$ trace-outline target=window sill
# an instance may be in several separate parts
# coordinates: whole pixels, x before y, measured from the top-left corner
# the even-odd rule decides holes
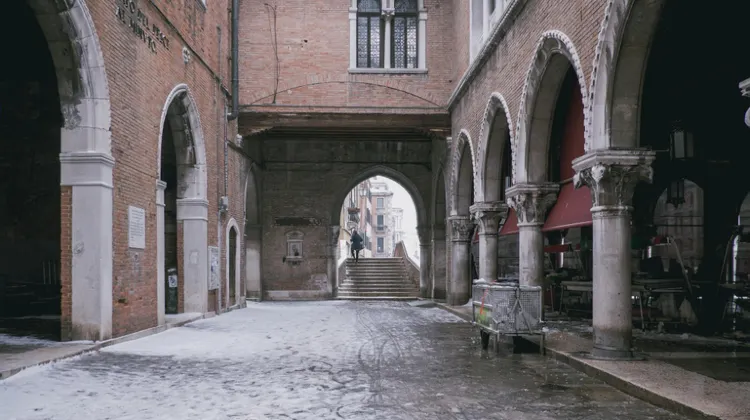
[[[352,74],[427,74],[429,70],[425,69],[407,69],[393,68],[389,69],[383,68],[349,68],[349,73]]]

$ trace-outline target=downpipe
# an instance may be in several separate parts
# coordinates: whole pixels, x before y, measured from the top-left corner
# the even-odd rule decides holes
[[[239,82],[238,78],[239,74],[238,52],[239,44],[239,0],[232,0],[231,44],[232,78],[231,94],[232,96],[232,109],[227,115],[227,120],[232,121],[238,118],[239,112]]]

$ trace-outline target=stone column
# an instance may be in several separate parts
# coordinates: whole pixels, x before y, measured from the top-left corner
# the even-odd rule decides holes
[[[208,293],[209,260],[208,247],[208,201],[201,198],[186,198],[177,200],[177,220],[183,224],[183,257],[184,313],[207,313]]]
[[[632,339],[631,268],[630,250],[632,197],[637,183],[641,181],[651,182],[653,174],[651,164],[655,158],[655,152],[640,150],[596,150],[574,160],[573,167],[576,172],[574,180],[576,187],[586,184],[591,190],[593,206],[591,210],[593,221],[593,312],[594,343],[590,357],[601,359],[632,359],[634,355],[631,345]]]
[[[483,39],[486,39],[490,31],[491,11],[490,4],[490,0],[483,0],[483,32]]]
[[[426,50],[427,44],[426,40],[427,36],[426,29],[427,16],[427,12],[424,8],[423,2],[420,2],[420,7],[418,25],[418,68],[424,70],[427,68],[426,61]]]
[[[750,98],[750,78],[748,78],[739,83],[739,87],[743,96]],[[749,128],[750,126],[750,109],[748,109],[745,114],[745,123]]]
[[[262,226],[257,224],[245,224],[245,290],[247,298],[262,300],[261,264],[262,258]]]
[[[420,252],[420,296],[424,298],[430,298],[431,296],[432,285],[431,278],[431,231],[430,226],[418,226],[417,231],[419,240]]]
[[[519,240],[519,284],[523,286],[542,286],[544,279],[544,239],[541,229],[544,224],[547,211],[555,202],[559,188],[558,184],[545,183],[543,184],[518,184],[509,188],[506,193],[508,206],[513,208],[518,218]]]
[[[383,7],[381,13],[383,17],[384,21],[384,47],[383,60],[384,68],[388,69],[392,67],[391,58],[392,53],[391,48],[391,34],[392,20],[395,13],[395,9],[391,8]]]
[[[157,325],[162,325],[166,322],[165,313],[165,283],[166,279],[165,266],[165,203],[164,194],[167,184],[160,180],[156,180],[156,193],[157,219],[156,223],[157,237],[157,283],[156,287],[157,291]]]
[[[451,225],[451,239],[452,245],[451,268],[450,278],[448,282],[447,304],[455,306],[463,305],[469,301],[471,294],[472,279],[470,277],[470,244],[473,227],[473,223],[470,217],[466,216],[452,216],[447,219]]]
[[[350,5],[349,12],[349,17],[350,35],[349,39],[350,43],[350,59],[349,68],[353,69],[357,68],[357,0],[352,0]]]
[[[475,220],[479,227],[479,277],[489,282],[497,281],[498,243],[499,221],[507,215],[507,206],[499,202],[484,202],[475,204],[469,208]]]
[[[433,225],[432,236],[432,256],[431,261],[432,289],[430,297],[433,299],[445,299],[447,285],[446,280],[446,254],[445,231],[445,225]]]
[[[340,231],[340,225],[331,225],[328,229],[328,265],[327,269],[328,279],[328,293],[332,298],[338,287],[338,281],[337,277],[338,271],[338,243]]]

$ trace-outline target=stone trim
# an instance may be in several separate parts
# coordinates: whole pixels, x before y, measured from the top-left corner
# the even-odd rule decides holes
[[[624,209],[630,209],[635,187],[640,181],[653,182],[653,171],[652,164],[656,156],[655,152],[643,149],[611,150],[596,150],[573,160],[572,165],[575,171],[574,182],[576,188],[586,185],[590,188],[592,196],[592,214],[603,211],[607,208],[612,208],[617,211]]]
[[[514,185],[506,191],[507,205],[515,211],[517,215],[519,227],[532,226],[542,226],[545,221],[547,211],[553,206],[556,201],[559,188],[559,184],[549,183],[542,184],[520,184]]]
[[[470,217],[466,216],[452,216],[447,219],[451,226],[451,242],[470,242],[473,231],[474,224]]]
[[[196,198],[177,199],[177,221],[192,220],[197,220],[208,221],[208,207],[209,203],[208,200]]]
[[[471,155],[470,159],[472,167],[471,170],[473,181],[471,186],[476,193],[477,173],[475,167],[475,154],[470,135],[466,129],[462,129],[456,141],[453,145],[451,156],[451,166],[450,195],[449,199],[450,205],[449,214],[454,215],[458,214],[458,190],[460,170],[464,152],[464,147],[467,143]]]
[[[61,168],[61,186],[98,186],[110,189],[113,189],[113,180],[112,173],[115,162],[114,158],[110,154],[92,151],[83,151],[81,152],[75,152],[61,153],[59,157]]]
[[[470,207],[470,211],[475,222],[480,228],[479,233],[481,235],[491,235],[498,236],[500,221],[507,217],[508,208],[506,204],[501,202],[482,202],[474,204]]]
[[[504,113],[509,133],[511,146],[514,142],[514,135],[512,118],[508,104],[503,95],[497,92],[493,92],[485,108],[484,116],[482,121],[477,148],[477,173],[481,175],[477,180],[477,186],[476,195],[477,201],[485,201],[485,173],[488,159],[487,152],[491,140],[490,138],[494,121],[499,111]],[[514,153],[512,151],[503,151],[503,153]],[[501,147],[505,147],[504,143]]]

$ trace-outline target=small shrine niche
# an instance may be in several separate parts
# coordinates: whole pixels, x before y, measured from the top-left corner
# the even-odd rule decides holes
[[[303,243],[304,233],[297,231],[293,231],[286,234],[287,250],[287,254],[284,261],[294,264],[293,265],[299,264],[303,259]]]

